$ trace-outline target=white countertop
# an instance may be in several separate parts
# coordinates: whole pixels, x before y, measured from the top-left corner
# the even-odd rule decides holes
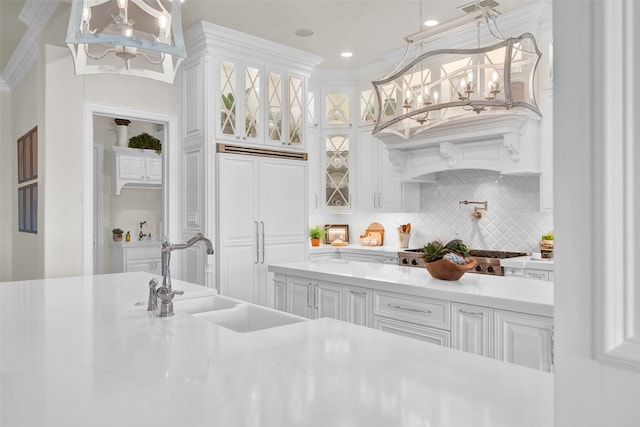
[[[310,254],[319,253],[330,253],[343,251],[347,251],[351,253],[360,253],[374,255],[392,256],[397,258],[398,251],[405,250],[398,247],[388,246],[367,246],[356,244],[350,244],[346,246],[333,246],[325,244],[317,247],[310,247]]]
[[[553,375],[331,319],[314,320],[243,334],[179,312],[180,301],[175,301],[176,315],[171,318],[157,318],[146,310],[149,273],[121,274],[0,283],[1,316],[0,376],[2,386],[0,424],[4,426],[90,427],[117,426],[325,427],[330,426],[398,426],[551,427],[553,423]],[[207,289],[174,280],[174,288],[186,290],[191,296],[211,292]]]
[[[376,289],[392,291],[508,310],[553,317],[553,283],[508,276],[496,276],[477,274],[466,274],[457,281],[443,281],[432,277],[425,268],[420,268],[332,259],[328,260],[269,265],[269,271],[302,277]]]
[[[517,257],[499,260],[502,267],[508,267],[524,269],[537,269],[541,270],[554,271],[554,259],[535,259],[531,256],[525,256],[521,257]]]
[[[150,247],[156,247],[160,248],[162,246],[162,242],[158,240],[154,240],[144,239],[140,241],[137,238],[134,240],[132,235],[132,241],[127,242],[123,239],[122,241],[116,242],[112,240],[109,242],[110,246],[120,247],[125,248]]]

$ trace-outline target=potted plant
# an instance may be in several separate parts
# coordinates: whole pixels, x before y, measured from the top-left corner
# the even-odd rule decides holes
[[[439,240],[435,240],[425,245],[423,258],[425,262],[425,267],[433,277],[443,280],[458,280],[466,272],[475,268],[477,264],[476,260],[469,258],[469,249],[461,240],[456,239],[449,242],[445,245]]]
[[[315,227],[310,228],[309,233],[309,237],[311,238],[311,242],[312,246],[319,246],[320,244],[320,239],[324,238],[325,234],[325,230],[324,227],[317,226]]]
[[[123,230],[119,228],[114,228],[112,231],[114,241],[119,242],[122,240],[123,234]]]
[[[139,135],[135,136],[130,139],[128,144],[129,148],[150,149],[155,150],[160,155],[162,147],[160,140],[145,132]]]

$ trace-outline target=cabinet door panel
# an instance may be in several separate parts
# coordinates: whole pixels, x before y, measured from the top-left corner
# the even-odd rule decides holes
[[[350,287],[346,289],[346,307],[345,320],[351,323],[371,327],[372,325],[372,299],[373,295],[371,290],[362,288]]]
[[[493,310],[489,308],[464,304],[452,303],[452,347],[463,351],[488,357],[493,357],[492,339]]]
[[[548,372],[552,372],[552,341],[553,319],[545,317],[505,311],[495,310],[495,357],[500,360]]]
[[[145,159],[142,157],[120,157],[119,162],[119,167],[118,178],[123,179],[137,181],[142,181],[145,177]]]
[[[311,298],[313,291],[313,285],[310,280],[301,278],[289,277],[287,279],[287,296],[288,312],[300,316],[307,318],[312,318],[312,305]]]
[[[307,186],[306,163],[301,161],[270,159],[262,159],[262,164],[260,176],[260,206],[262,207],[261,218],[265,225],[264,231],[265,241],[269,243],[278,240],[288,240],[307,241],[307,200],[305,196]]]
[[[151,158],[146,158],[146,176],[147,180],[151,183],[155,183],[162,184],[162,159],[159,155],[157,159]]]
[[[314,301],[314,305],[316,309],[316,318],[328,317],[341,320],[343,319],[341,307],[342,307],[342,293],[343,285],[332,284],[327,282],[316,282]]]

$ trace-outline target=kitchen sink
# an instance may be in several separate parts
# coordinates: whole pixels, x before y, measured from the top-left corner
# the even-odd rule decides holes
[[[174,300],[174,310],[189,314],[195,314],[205,312],[212,312],[221,310],[230,309],[241,303],[241,301],[218,295],[211,295],[202,297],[178,299]]]
[[[256,331],[285,325],[305,321],[306,319],[298,316],[264,307],[246,303],[239,303],[231,308],[195,313],[193,315],[234,331],[243,333]]]

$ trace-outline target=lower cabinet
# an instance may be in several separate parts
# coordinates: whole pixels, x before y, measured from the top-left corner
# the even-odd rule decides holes
[[[508,362],[552,373],[553,368],[554,340],[554,332],[553,319],[546,317],[509,311],[495,310],[494,314],[495,358]]]
[[[328,317],[435,344],[548,372],[553,372],[553,318],[420,296],[354,286],[300,277],[276,274],[274,278],[274,308],[311,319]]]
[[[452,348],[488,357],[493,357],[493,344],[492,340],[493,316],[493,309],[474,305],[456,303],[452,303]]]
[[[111,273],[128,272],[134,272],[141,271],[160,275],[162,274],[161,255],[161,242],[156,243],[158,244],[140,247],[132,246],[130,247],[125,243],[111,247]]]

